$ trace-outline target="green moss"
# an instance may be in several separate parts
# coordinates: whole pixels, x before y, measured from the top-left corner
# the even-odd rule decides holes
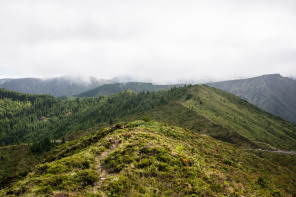
[[[73,177],[73,182],[78,184],[80,185],[78,186],[83,188],[89,186],[93,186],[95,182],[97,182],[99,180],[99,176],[97,172],[93,170],[84,170],[77,172]]]
[[[47,161],[36,166],[34,170],[24,178],[15,183],[10,187],[0,191],[0,195],[5,195],[9,193],[13,195],[51,195],[64,192],[75,196],[209,196],[237,196],[242,195],[246,196],[257,195],[265,196],[280,195],[284,196],[295,193],[294,171],[284,167],[279,167],[271,162],[245,152],[232,145],[218,141],[206,135],[197,135],[191,131],[155,122],[136,121],[131,123],[120,123],[120,128],[112,127],[102,131],[107,135],[101,138],[102,134],[97,132],[72,144],[67,144],[57,148],[50,153],[52,159],[55,152],[56,158],[49,162]],[[66,147],[78,147],[78,145],[84,148],[75,148],[78,152],[68,156],[64,153]],[[176,135],[167,135],[167,131],[174,132]]]

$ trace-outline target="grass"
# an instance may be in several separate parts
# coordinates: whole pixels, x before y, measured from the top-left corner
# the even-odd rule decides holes
[[[111,127],[103,129],[92,134],[75,141],[60,145],[50,152],[41,163],[36,166],[33,171],[24,178],[17,181],[10,186],[0,191],[0,195],[21,195],[25,196],[40,195],[105,196],[236,196],[242,195],[247,196],[271,196],[277,193],[284,196],[296,194],[295,172],[284,166],[277,165],[270,160],[266,160],[237,148],[233,145],[218,141],[208,136],[162,123],[147,120],[145,121],[137,121],[126,123],[119,123]]]
[[[30,145],[12,145],[14,146],[10,146],[0,147],[0,180],[4,182],[6,177],[12,177],[25,172],[29,170],[35,165],[36,165],[43,155],[39,154],[34,154],[30,151],[29,146]]]
[[[252,148],[292,150],[296,150],[296,125],[273,115],[258,108],[243,100],[238,97],[223,91],[203,85],[199,86],[188,86],[182,97],[167,104],[150,110],[116,119],[113,121],[132,121],[137,119],[141,119],[147,115],[157,121],[189,129],[201,134],[208,134],[216,139],[231,143],[246,148]],[[95,129],[106,127],[106,123],[88,130],[76,132],[69,136],[73,139],[89,134]]]
[[[191,88],[191,92],[194,98],[182,103],[183,105],[217,124],[222,125],[232,131],[236,132],[242,136],[248,138],[254,142],[258,141],[263,142],[277,148],[287,150],[296,149],[296,135],[295,131],[296,127],[295,124],[289,122],[281,119],[266,112],[233,95],[227,93],[223,91],[205,86]],[[198,101],[202,101],[202,104],[199,104]]]

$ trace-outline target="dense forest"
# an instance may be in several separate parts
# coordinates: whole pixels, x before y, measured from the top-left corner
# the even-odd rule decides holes
[[[48,95],[32,95],[19,93],[0,89],[0,124],[0,138],[1,146],[23,143],[30,143],[44,139],[46,137],[52,140],[58,139],[71,132],[88,128],[100,123],[107,122],[113,123],[113,119],[137,113],[143,112],[168,103],[183,95],[186,89],[172,88],[168,93],[164,92],[155,93],[147,91],[147,92],[134,93],[126,91],[116,95],[107,97],[103,96],[92,98],[60,100]]]

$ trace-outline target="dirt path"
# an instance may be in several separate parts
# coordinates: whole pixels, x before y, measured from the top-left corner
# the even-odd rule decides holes
[[[111,148],[106,151],[102,152],[98,158],[97,157],[98,161],[100,161],[109,155],[109,153],[115,149],[119,146],[119,144],[117,141]],[[98,168],[99,174],[100,172],[100,177],[99,186],[103,184],[102,183],[106,178],[107,175],[106,170],[101,164],[100,162],[100,166]]]
[[[256,149],[241,149],[243,150],[252,151],[256,151],[269,152],[274,153],[285,154],[289,154],[296,155],[296,152],[292,151],[277,150],[277,151],[268,150]]]

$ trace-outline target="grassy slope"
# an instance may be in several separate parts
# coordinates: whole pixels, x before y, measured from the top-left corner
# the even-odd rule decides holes
[[[210,84],[209,85],[217,88],[225,90],[238,96],[263,109],[269,112],[296,123],[296,81],[288,78],[283,77],[279,75],[266,75],[262,76],[248,79],[227,81],[223,82],[219,82]]]
[[[272,149],[296,150],[296,125],[288,121],[282,119],[264,111],[243,100],[238,97],[221,90],[203,85],[201,86],[193,86],[187,87],[182,96],[175,100],[173,100],[167,105],[161,106],[147,111],[116,119],[116,121],[131,121],[137,119],[142,119],[145,115],[149,115],[152,119],[193,130],[193,131],[210,135],[220,140],[236,144],[240,146],[257,148]],[[73,133],[70,137],[74,139],[90,133],[92,129]],[[99,124],[96,128],[103,128]],[[159,92],[164,95],[166,92]],[[171,92],[170,94],[175,94]]]
[[[267,159],[273,162],[279,164],[277,165],[285,166],[292,170],[292,171],[296,172],[296,155],[294,154],[285,154],[273,152],[268,152],[257,150],[248,150],[249,153],[255,154],[262,158]]]
[[[27,171],[30,169],[39,162],[43,155],[39,154],[34,154],[29,150],[29,146],[27,145],[12,145],[14,146],[10,146],[0,147],[0,180],[2,180],[6,177],[9,177],[17,175],[18,173],[22,173]]]
[[[44,161],[23,179],[16,182],[11,186],[0,191],[0,195],[22,195],[26,196],[39,195],[62,195],[115,196],[174,196],[197,195],[214,196],[218,195],[271,196],[276,193],[280,193],[285,196],[296,192],[295,172],[238,149],[232,145],[214,140],[213,138],[176,127],[171,127],[161,123],[153,122],[136,121],[136,122],[117,124],[111,128],[107,128],[73,142],[59,146],[49,153]]]
[[[284,120],[264,111],[233,95],[223,91],[203,85],[201,86],[193,86],[189,87],[183,97],[176,101],[167,105],[138,114],[133,115],[122,119],[128,121],[141,118],[148,114],[153,119],[175,125],[192,130],[196,132],[210,135],[220,140],[236,144],[240,146],[257,148],[272,149],[296,150],[296,125],[288,121]],[[190,95],[190,99],[186,99],[188,95]]]
[[[200,86],[192,89],[191,92],[194,96],[193,99],[183,102],[183,105],[211,120],[218,124],[220,124],[239,134],[252,140],[266,143],[278,148],[288,149],[296,149],[296,125],[265,112],[233,95],[217,89],[204,86]],[[199,99],[202,104],[198,103]]]
[[[270,148],[270,145],[277,148],[286,150],[295,149],[296,144],[295,140],[296,128],[294,124],[276,117],[253,106],[235,96],[219,90],[205,86],[192,86],[184,88],[176,89],[177,92],[182,90],[182,96],[175,100],[170,101],[168,105],[164,105],[144,112],[116,119],[113,121],[131,121],[137,119],[142,119],[145,115],[149,115],[152,119],[189,129],[199,133],[209,134],[215,138],[241,146],[246,148],[250,147],[257,148]],[[75,132],[69,135],[65,140],[73,140],[91,133],[96,130],[108,126],[108,122],[89,129]],[[85,114],[84,120],[92,120],[96,108],[89,108]],[[174,92],[169,93],[165,92],[158,92],[162,95],[171,94],[171,98],[175,98]],[[8,174],[16,172],[11,168],[6,168]],[[10,154],[11,158],[17,157],[17,154]],[[18,110],[18,105],[15,101],[15,109]],[[74,117],[72,122],[79,123]],[[145,102],[149,102],[150,97],[147,97]],[[121,94],[113,96],[120,98]],[[69,125],[73,124],[69,121]],[[18,163],[13,164],[18,166]],[[258,143],[260,141],[265,143]]]

